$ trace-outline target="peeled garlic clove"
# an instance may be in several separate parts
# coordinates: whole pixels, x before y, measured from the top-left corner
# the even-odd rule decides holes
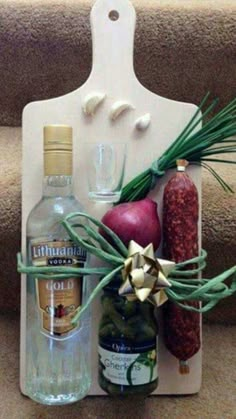
[[[124,112],[131,109],[135,109],[134,108],[130,103],[123,101],[118,101],[114,103],[111,109],[110,115],[110,119],[114,121]]]
[[[151,116],[148,112],[147,114],[145,114],[136,120],[135,125],[136,129],[142,131],[146,130],[150,124],[151,120]]]
[[[102,103],[106,96],[106,95],[102,93],[92,92],[85,97],[83,105],[83,110],[86,115],[93,116],[95,113],[98,106]]]

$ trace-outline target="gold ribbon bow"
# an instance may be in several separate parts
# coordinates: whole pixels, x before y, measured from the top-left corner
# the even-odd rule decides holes
[[[131,241],[128,249],[128,257],[125,261],[125,265],[122,274],[124,281],[119,290],[119,295],[124,296],[131,301],[138,300],[143,301],[147,299],[152,303],[158,306],[162,305],[168,298],[164,290],[164,288],[172,286],[166,278],[173,269],[176,263],[162,259],[156,259],[152,243],[144,248],[139,245],[134,241]]]

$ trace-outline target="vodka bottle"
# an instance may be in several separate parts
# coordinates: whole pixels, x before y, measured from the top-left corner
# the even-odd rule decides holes
[[[84,397],[88,392],[91,383],[90,360],[90,312],[85,313],[78,326],[72,326],[71,320],[77,308],[87,299],[89,291],[86,281],[77,277],[66,279],[50,279],[50,275],[45,279],[27,276],[27,298],[26,302],[27,318],[26,330],[27,335],[26,356],[26,392],[30,398],[40,403],[52,405],[61,405],[74,402]],[[40,201],[32,210],[27,220],[27,241],[28,263],[35,266],[84,266],[87,256],[85,251],[74,244],[69,238],[65,230],[61,224],[61,220],[70,212],[81,211],[81,205],[72,194],[72,128],[64,125],[52,125],[44,127],[44,172],[43,195]]]

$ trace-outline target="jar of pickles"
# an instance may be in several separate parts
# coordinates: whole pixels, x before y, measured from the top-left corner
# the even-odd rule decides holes
[[[147,395],[153,392],[156,388],[158,384],[157,359],[157,337],[158,331],[157,324],[154,314],[154,306],[147,302],[140,302],[139,300],[129,301],[124,297],[119,296],[118,292],[121,282],[121,277],[116,277],[109,285],[104,288],[104,293],[101,299],[102,307],[102,316],[99,327],[99,384],[104,391],[111,395]]]

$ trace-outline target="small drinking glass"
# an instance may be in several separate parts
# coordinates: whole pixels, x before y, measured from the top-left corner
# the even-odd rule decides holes
[[[124,178],[126,157],[126,143],[91,143],[86,145],[86,160],[88,184],[89,191],[88,194],[90,200],[110,203],[118,201],[120,197]]]

